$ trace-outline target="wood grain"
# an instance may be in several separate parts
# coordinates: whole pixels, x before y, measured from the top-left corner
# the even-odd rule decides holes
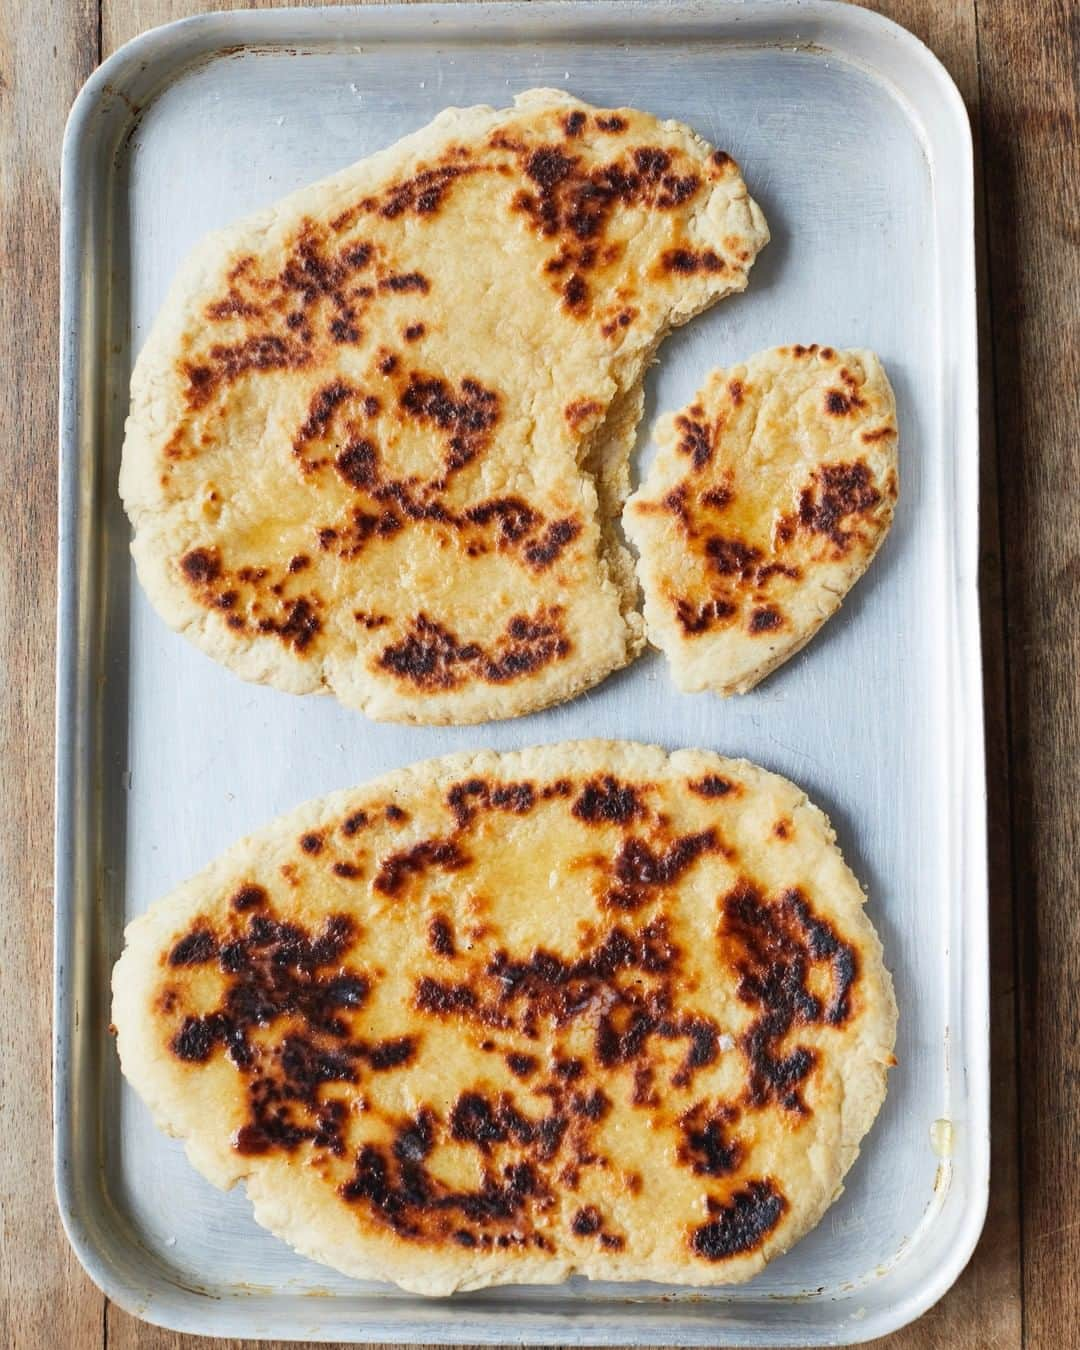
[[[1080,684],[1077,677],[1080,505],[1074,480],[1080,358],[1080,170],[1076,117],[1080,32],[1065,0],[1049,0],[1034,12],[1020,0],[887,0],[876,7],[919,34],[943,60],[965,96],[975,131],[982,340],[983,483],[982,586],[990,814],[994,1148],[991,1208],[983,1241],[954,1290],[917,1324],[876,1345],[893,1350],[1071,1346],[1080,1320],[1080,1168],[1080,1052],[1075,1031],[1080,970],[1080,920],[1074,862],[1080,843]],[[0,639],[6,659],[0,686],[0,748],[4,755],[0,888],[7,914],[0,930],[0,1232],[0,1347],[171,1350],[250,1344],[204,1341],[155,1330],[110,1307],[76,1266],[55,1218],[49,1164],[47,1047],[51,988],[50,894],[55,454],[57,164],[63,121],[75,92],[98,58],[148,27],[206,9],[240,8],[247,0],[71,0],[65,4],[0,6],[0,369],[13,373],[0,400],[0,501],[11,504],[0,565]],[[1018,1136],[1014,923],[1019,951],[1022,1137]]]
[[[1014,788],[1012,818],[1020,989],[1020,1101],[1024,1104],[1020,1144],[1024,1341],[1031,1347],[1074,1345],[1080,1320],[1080,1048],[1077,1035],[1080,976],[1080,922],[1076,862],[1080,845],[1080,624],[1080,496],[1077,491],[1077,427],[1080,410],[1080,152],[1077,123],[1080,28],[1075,7],[1062,0],[1030,12],[1008,3],[980,7],[978,35],[984,87],[982,131],[988,198],[988,284],[992,329],[1008,645],[1010,757]]]
[[[97,60],[97,9],[89,0],[66,8],[0,7],[0,368],[4,375],[0,411],[0,499],[4,506],[4,546],[0,553],[0,755],[3,767],[0,842],[0,1048],[0,1344],[15,1346],[95,1346],[102,1334],[104,1300],[83,1274],[63,1237],[53,1202],[50,1121],[52,726],[53,717],[56,430],[58,164],[66,109]]]

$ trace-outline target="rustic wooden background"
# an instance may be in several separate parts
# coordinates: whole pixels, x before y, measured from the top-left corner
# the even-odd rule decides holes
[[[915,1325],[877,1345],[897,1350],[1080,1346],[1080,808],[1080,133],[1077,126],[1080,14],[1069,0],[881,0],[877,7],[922,37],[949,68],[967,103],[975,135],[982,375],[982,576],[991,840],[993,1171],[989,1218],[975,1257],[952,1291]],[[215,5],[201,0],[0,0],[0,500],[5,538],[0,554],[0,1096],[0,1344],[13,1350],[192,1350],[212,1344],[146,1327],[110,1304],[83,1274],[64,1239],[54,1207],[50,1155],[51,890],[59,156],[64,120],[77,90],[99,61],[141,30]]]

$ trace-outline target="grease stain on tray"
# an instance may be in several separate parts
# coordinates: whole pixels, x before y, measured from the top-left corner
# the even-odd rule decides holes
[[[930,1135],[931,1145],[936,1156],[940,1159],[950,1159],[953,1153],[954,1137],[953,1125],[950,1119],[942,1117],[934,1120],[930,1127]]]

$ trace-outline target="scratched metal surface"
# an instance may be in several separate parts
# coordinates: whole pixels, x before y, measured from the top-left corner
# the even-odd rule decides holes
[[[483,6],[209,16],[155,32],[117,55],[93,79],[74,110],[65,149],[57,920],[57,1181],[65,1222],[85,1265],[117,1302],[155,1321],[196,1332],[317,1339],[832,1345],[880,1334],[917,1314],[955,1279],[980,1229],[987,1182],[987,1065],[983,768],[976,596],[976,436],[970,142],[958,95],[926,49],[882,19],[841,5],[771,4]],[[657,409],[684,404],[708,368],[785,340],[874,347],[897,389],[903,488],[895,525],[879,559],[823,634],[756,693],[728,701],[676,693],[655,653],[564,708],[483,728],[426,729],[374,724],[326,699],[299,699],[241,682],[165,627],[135,583],[115,484],[131,361],[182,257],[201,235],[412,131],[448,104],[499,103],[531,85],[560,85],[600,105],[629,103],[684,120],[737,157],[773,231],[747,290],[669,339],[653,372],[637,465],[649,462],[647,428]],[[494,1291],[437,1303],[348,1280],[302,1259],[253,1223],[242,1189],[223,1196],[201,1180],[122,1083],[108,1033],[108,978],[125,923],[243,834],[303,800],[423,757],[482,744],[507,748],[589,735],[633,738],[741,754],[794,778],[832,817],[848,859],[866,886],[902,1009],[896,1069],[882,1113],[840,1198],[816,1231],[747,1287],[712,1292],[595,1284]],[[937,1156],[931,1125],[952,1121],[952,1157]]]

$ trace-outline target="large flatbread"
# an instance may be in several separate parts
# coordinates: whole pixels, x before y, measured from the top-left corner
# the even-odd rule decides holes
[[[204,242],[181,270],[135,368],[121,479],[140,579],[163,617],[240,675],[298,693],[328,691],[374,717],[421,722],[464,722],[511,716],[570,697],[630,660],[643,643],[631,565],[611,530],[626,491],[625,466],[640,413],[642,373],[665,332],[747,283],[747,272],[769,232],[733,161],[683,126],[628,109],[600,110],[552,90],[520,95],[512,109],[449,109],[422,131]]]
[[[380,1277],[431,1295],[507,1282],[554,1282],[577,1272],[599,1279],[715,1284],[747,1280],[815,1224],[835,1197],[883,1098],[897,1020],[892,988],[858,883],[842,860],[826,817],[791,783],[741,760],[590,740],[512,754],[452,755],[306,805],[243,842],[132,924],[112,981],[122,1069],[163,1129],[184,1138],[191,1163],[221,1188],[243,1179],[257,1219],[301,1252],[356,1277]]]
[[[839,351],[814,344],[781,347],[752,356],[745,364],[713,372],[689,406],[660,420],[654,434],[660,449],[650,473],[626,506],[623,519],[627,535],[638,548],[648,639],[666,653],[675,682],[685,691],[746,692],[809,641],[869,565],[889,529],[897,497],[897,425],[893,393],[878,358],[866,350]]]

